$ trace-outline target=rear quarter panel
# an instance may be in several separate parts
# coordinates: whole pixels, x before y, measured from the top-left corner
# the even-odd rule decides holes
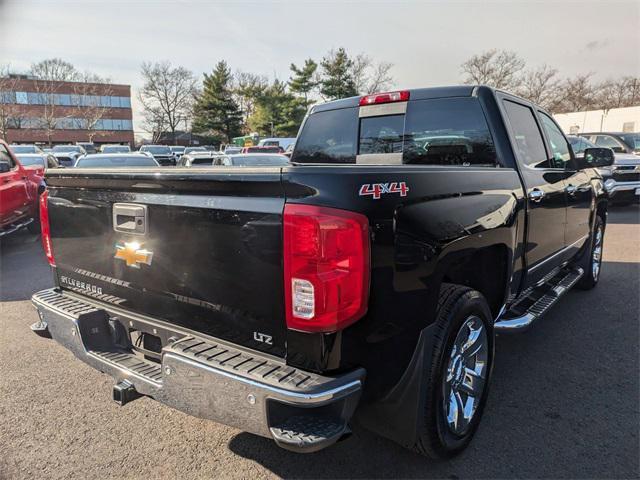
[[[334,334],[316,334],[288,333],[289,356],[294,361],[295,352],[316,349],[321,354],[304,367],[320,370],[362,365],[367,369],[367,395],[374,398],[381,395],[396,383],[406,368],[416,345],[420,331],[433,322],[441,282],[450,268],[479,249],[495,247],[503,249],[509,266],[504,277],[504,301],[517,290],[522,267],[516,259],[522,258],[522,239],[524,224],[524,197],[517,171],[508,168],[433,167],[423,166],[294,166],[282,172],[287,203],[301,203],[332,207],[361,212],[367,216],[370,224],[372,265],[369,309],[364,318],[342,332]],[[408,189],[404,197],[399,193],[383,193],[380,199],[358,195],[362,184],[405,182]]]

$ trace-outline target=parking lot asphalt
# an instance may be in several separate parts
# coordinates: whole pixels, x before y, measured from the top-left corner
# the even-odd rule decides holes
[[[640,314],[640,207],[612,208],[607,228],[602,276],[599,286],[591,292],[572,291],[526,334],[498,337],[492,388],[484,418],[471,447],[455,459],[439,463],[419,456],[357,427],[352,437],[324,451],[309,455],[294,454],[277,448],[272,441],[178,412],[145,397],[120,408],[111,399],[112,379],[83,364],[54,342],[34,335],[28,327],[37,317],[28,299],[33,292],[51,285],[50,273],[38,238],[23,232],[2,240],[0,265],[0,478],[324,478],[639,478],[640,370],[639,366]]]

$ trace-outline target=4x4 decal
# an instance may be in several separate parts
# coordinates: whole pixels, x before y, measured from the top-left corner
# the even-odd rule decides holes
[[[375,199],[380,199],[382,194],[392,193],[399,193],[401,197],[406,197],[409,190],[405,182],[390,182],[386,183],[364,184],[360,187],[359,196],[371,196]]]

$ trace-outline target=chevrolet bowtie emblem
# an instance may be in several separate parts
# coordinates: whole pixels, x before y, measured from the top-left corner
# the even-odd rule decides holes
[[[142,262],[147,265],[151,265],[153,254],[153,252],[141,248],[141,245],[137,242],[125,242],[124,245],[120,244],[116,244],[116,252],[114,258],[120,259],[125,261],[127,266],[139,269]]]

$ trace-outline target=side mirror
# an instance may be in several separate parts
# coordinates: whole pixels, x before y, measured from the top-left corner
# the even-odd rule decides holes
[[[605,167],[613,165],[614,161],[614,153],[612,149],[608,148],[587,148],[584,152],[584,168],[598,168]]]
[[[11,167],[9,163],[5,161],[1,161],[0,164],[0,173],[6,173],[10,171],[11,169]]]

